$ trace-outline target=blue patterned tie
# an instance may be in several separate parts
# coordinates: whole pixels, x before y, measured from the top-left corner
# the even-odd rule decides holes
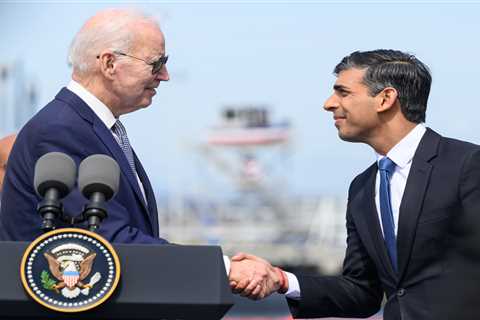
[[[385,157],[379,161],[380,179],[380,209],[385,243],[394,269],[397,272],[398,267],[397,262],[397,252],[395,230],[395,226],[391,204],[390,187],[390,179],[394,171],[396,165],[392,160],[387,157]]]
[[[117,135],[118,139],[117,141],[125,155],[130,166],[135,176],[136,172],[136,169],[134,160],[133,151],[130,144],[125,127],[123,125],[118,119],[112,127],[112,131]]]

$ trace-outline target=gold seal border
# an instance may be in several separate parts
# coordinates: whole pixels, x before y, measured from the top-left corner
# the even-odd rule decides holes
[[[105,239],[101,236],[97,234],[83,229],[75,228],[63,228],[61,229],[53,230],[38,237],[27,247],[22,258],[20,269],[20,273],[23,286],[29,295],[37,302],[47,308],[57,311],[67,313],[83,312],[94,308],[100,305],[108,299],[114,292],[119,282],[121,269],[120,262],[117,254],[112,245]],[[64,309],[45,303],[41,298],[37,297],[28,285],[25,273],[25,267],[27,262],[27,258],[36,246],[45,239],[58,234],[69,233],[80,233],[91,237],[97,240],[105,246],[109,250],[113,257],[116,267],[116,275],[111,287],[111,288],[104,296],[94,303],[90,305],[78,308],[72,308]]]

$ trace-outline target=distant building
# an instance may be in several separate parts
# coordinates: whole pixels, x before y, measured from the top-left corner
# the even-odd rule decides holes
[[[37,90],[31,79],[26,74],[23,63],[19,62],[0,64],[0,137],[19,130],[25,123],[36,111],[37,97]]]

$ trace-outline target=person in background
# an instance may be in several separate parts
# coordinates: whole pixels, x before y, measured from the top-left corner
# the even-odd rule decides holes
[[[8,159],[12,148],[16,138],[16,134],[11,134],[0,139],[0,199],[3,187],[3,182],[7,165]]]

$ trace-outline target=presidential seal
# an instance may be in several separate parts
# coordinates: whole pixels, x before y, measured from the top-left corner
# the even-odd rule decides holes
[[[73,228],[66,228],[52,231],[45,234],[33,241],[25,251],[21,264],[21,280],[26,291],[35,301],[48,308],[62,312],[79,312],[91,309],[99,305],[108,299],[114,291],[119,281],[120,273],[120,265],[118,257],[112,246],[101,236],[86,230]]]

